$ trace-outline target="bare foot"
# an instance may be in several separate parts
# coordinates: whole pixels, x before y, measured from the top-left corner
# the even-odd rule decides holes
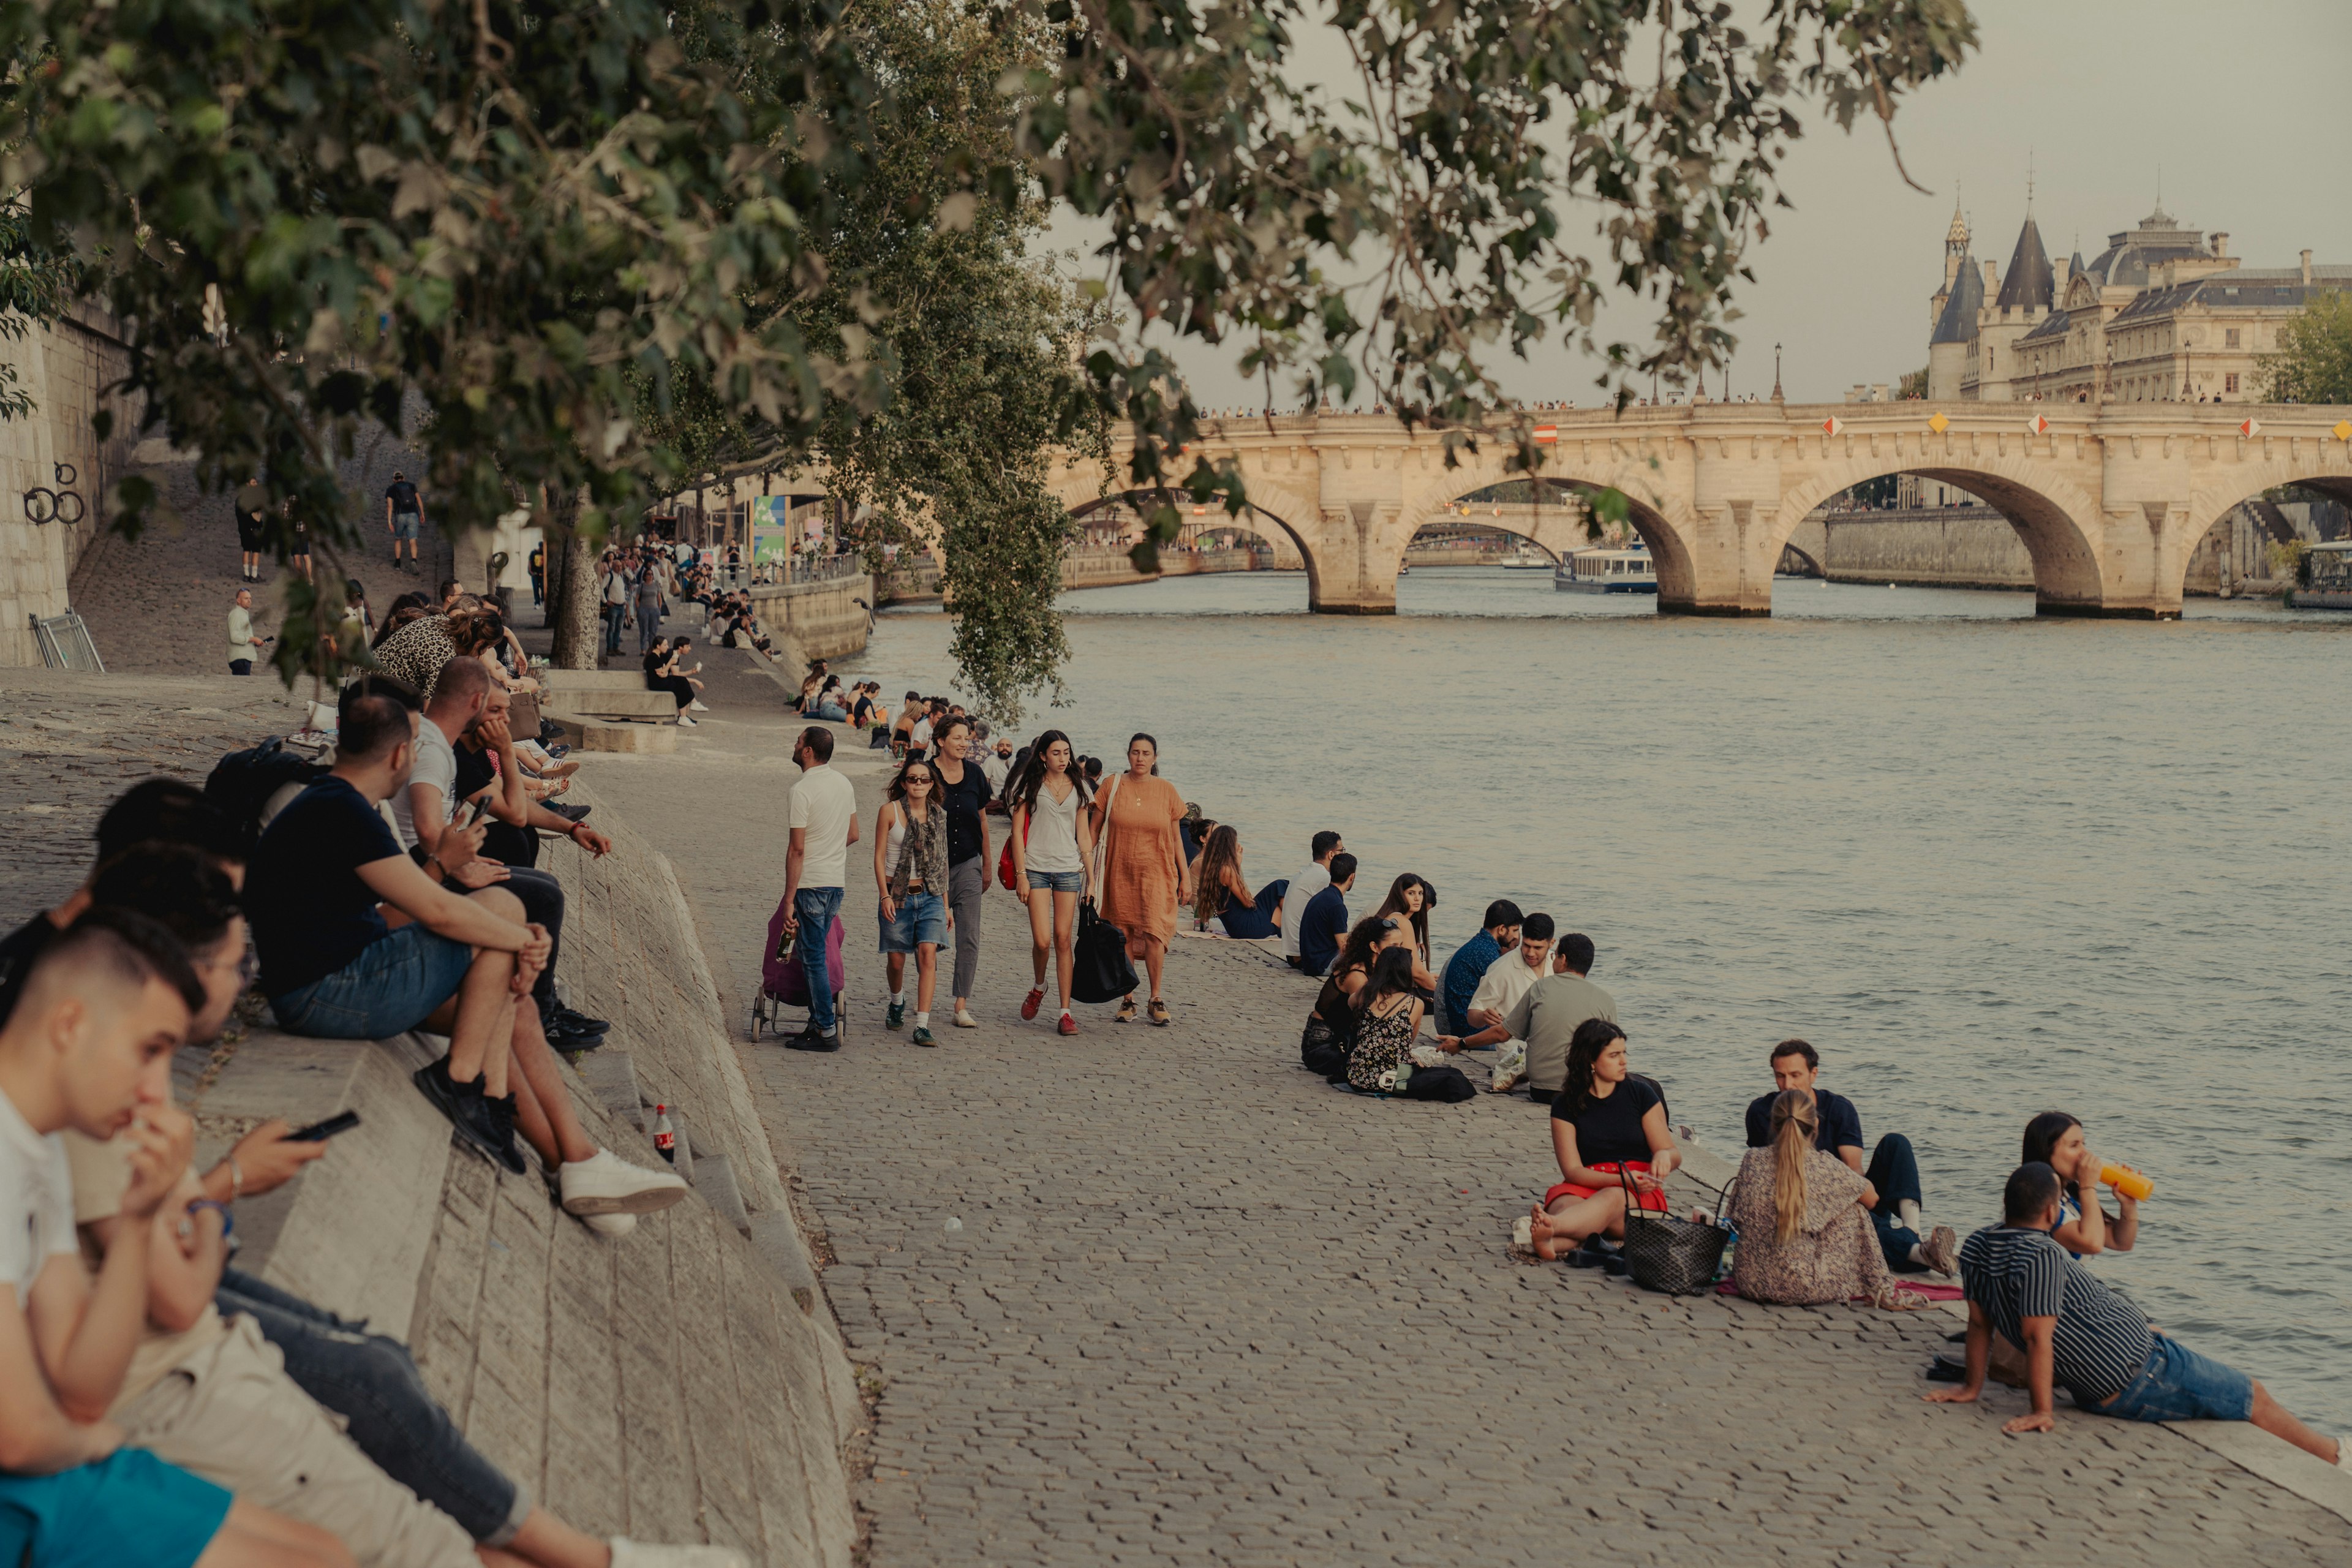
[[[1552,1218],[1539,1203],[1532,1207],[1530,1217],[1530,1236],[1532,1249],[1538,1257],[1547,1260],[1558,1260],[1564,1249],[1571,1250],[1580,1244],[1580,1239],[1555,1230]]]

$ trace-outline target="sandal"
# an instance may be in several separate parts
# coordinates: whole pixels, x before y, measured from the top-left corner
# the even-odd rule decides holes
[[[1131,994],[1123,998],[1114,1019],[1115,1023],[1125,1024],[1133,1022],[1137,1015],[1137,1008],[1133,998]]]
[[[1149,1005],[1150,1022],[1156,1026],[1167,1026],[1172,1023],[1172,1016],[1163,999],[1156,997],[1150,999]]]

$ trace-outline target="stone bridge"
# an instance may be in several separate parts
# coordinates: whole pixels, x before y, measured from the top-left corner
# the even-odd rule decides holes
[[[2160,618],[2179,616],[2187,565],[2200,538],[2238,501],[2292,482],[2352,501],[2352,408],[2294,405],[2151,404],[2095,405],[1911,402],[1869,405],[1715,404],[1541,414],[1545,479],[1621,490],[1657,563],[1662,612],[1767,616],[1780,551],[1811,509],[1852,485],[1889,473],[1910,473],[1948,481],[1991,502],[2017,531],[2032,558],[2041,614]],[[1323,415],[1226,419],[1209,426],[1197,455],[1238,463],[1260,532],[1288,539],[1305,560],[1312,610],[1335,614],[1392,614],[1398,565],[1412,535],[1480,489],[1527,475],[1508,468],[1512,448],[1490,433],[1470,451],[1461,432],[1409,431],[1390,415]],[[1529,535],[1554,556],[1582,539],[1569,508],[1473,506],[1470,521]],[[1104,489],[1100,464],[1072,460],[1055,470],[1055,489],[1075,515],[1122,500]],[[1457,464],[1445,464],[1450,433]]]

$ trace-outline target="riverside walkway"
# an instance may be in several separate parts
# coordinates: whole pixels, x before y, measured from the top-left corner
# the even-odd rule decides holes
[[[1717,1297],[1669,1300],[1591,1273],[1513,1261],[1503,1239],[1552,1169],[1543,1110],[1495,1096],[1455,1109],[1345,1097],[1295,1065],[1310,985],[1240,944],[1179,940],[1168,974],[1175,1026],[1112,1026],[1108,1008],[1085,1008],[1075,1039],[1016,1018],[1028,977],[1024,916],[1001,889],[987,895],[976,1032],[949,1028],[944,962],[934,1051],[884,1031],[868,841],[853,848],[847,898],[850,1041],[834,1057],[747,1045],[746,1067],[775,1144],[832,1256],[824,1282],[853,1349],[881,1383],[862,1499],[874,1568],[1163,1562],[1254,1564],[1655,1563],[2340,1564],[2352,1551],[2352,1524],[2172,1432],[2062,1411],[2054,1435],[2007,1439],[1998,1429],[2024,1396],[1995,1387],[1979,1409],[1927,1406],[1920,1373],[1954,1323],[1948,1314],[1772,1309]],[[733,1020],[742,1018],[784,868],[791,720],[751,683],[731,684],[677,756],[600,761],[598,792],[674,860]],[[844,748],[869,836],[879,764]],[[1674,1089],[1675,1042],[1653,1041],[1635,1062]],[[1736,1108],[1674,1104],[1675,1118],[1727,1125]],[[1204,772],[1169,757],[1179,786]]]

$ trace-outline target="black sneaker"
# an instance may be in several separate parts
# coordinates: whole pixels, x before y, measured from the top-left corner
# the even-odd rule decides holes
[[[568,804],[551,801],[541,803],[548,810],[576,824],[585,819],[593,808],[590,805]]]
[[[816,1052],[835,1052],[841,1048],[841,1037],[837,1028],[830,1035],[821,1034],[812,1028],[784,1037],[782,1042],[788,1048]]]
[[[569,1007],[559,1005],[552,1011],[553,1022],[566,1033],[573,1035],[602,1035],[609,1031],[611,1026],[608,1021],[585,1016]]]
[[[517,1095],[511,1093],[506,1097],[495,1099],[484,1095],[478,1101],[488,1123],[499,1137],[501,1146],[498,1158],[499,1163],[514,1173],[520,1175],[528,1173],[528,1163],[515,1138],[515,1125],[520,1111]]]
[[[495,1163],[508,1164],[506,1151],[512,1143],[510,1131],[501,1140],[485,1109],[483,1089],[479,1079],[460,1085],[448,1077],[446,1056],[414,1072],[411,1079],[450,1123],[462,1142]]]

